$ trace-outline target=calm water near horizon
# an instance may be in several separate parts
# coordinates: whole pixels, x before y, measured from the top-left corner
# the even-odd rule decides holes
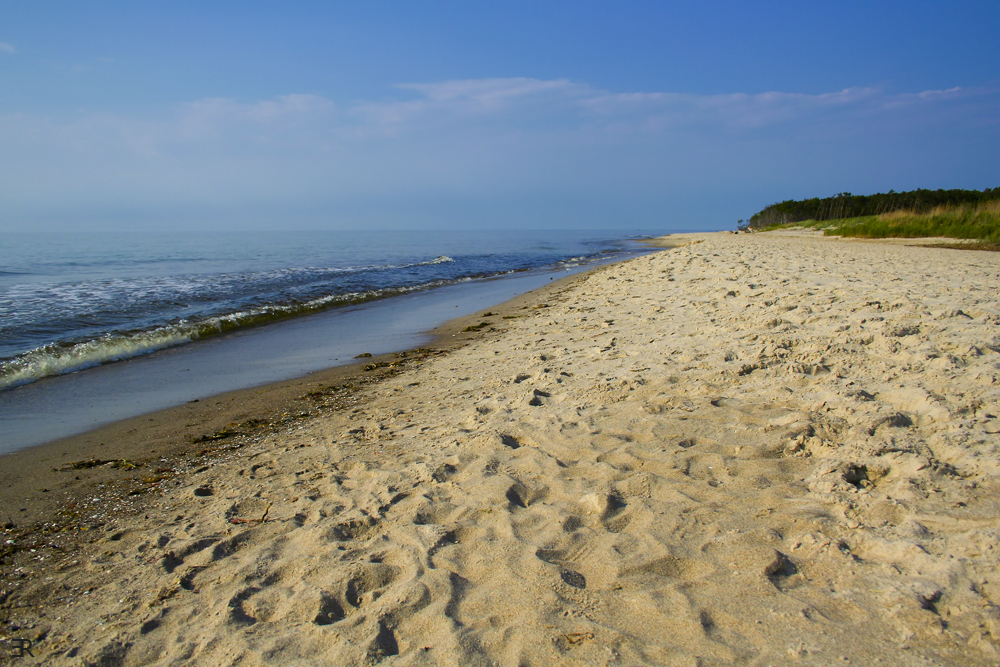
[[[18,449],[203,396],[289,378],[349,361],[351,352],[387,352],[421,344],[420,332],[542,285],[552,276],[649,251],[646,247],[615,232],[316,232],[163,234],[6,234],[0,241],[0,452]]]

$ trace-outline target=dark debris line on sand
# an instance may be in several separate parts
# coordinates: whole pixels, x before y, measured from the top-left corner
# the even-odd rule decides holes
[[[97,469],[119,471],[113,480],[75,494],[66,493],[60,510],[46,521],[20,525],[9,510],[0,522],[0,635],[26,638],[33,642],[43,641],[48,631],[44,621],[24,619],[46,615],[44,610],[51,610],[53,602],[71,604],[76,597],[91,593],[80,587],[54,589],[44,578],[49,573],[79,568],[81,551],[99,543],[120,540],[121,518],[144,513],[147,503],[163,495],[164,488],[189,475],[236,458],[244,447],[261,443],[268,437],[298,427],[303,420],[354,407],[359,404],[358,391],[402,372],[411,365],[432,357],[447,354],[447,350],[421,348],[395,354],[392,361],[365,365],[357,375],[343,383],[320,387],[298,397],[304,404],[301,410],[281,413],[267,418],[251,418],[216,431],[189,437],[190,450],[171,457],[155,456],[133,460],[106,460],[90,458],[63,465],[52,470],[69,475],[79,471]]]
[[[359,407],[364,391],[431,358],[446,355],[472,341],[504,334],[504,328],[464,325],[498,315],[505,320],[526,317],[525,312],[544,295],[567,289],[567,285],[586,274],[576,274],[500,305],[501,310],[455,319],[434,332],[438,339],[430,346],[378,357],[368,364],[336,369],[335,383],[292,383],[272,409],[257,402],[256,415],[199,433],[182,434],[193,425],[177,421],[187,419],[186,412],[166,411],[166,428],[153,429],[141,439],[145,455],[119,459],[88,457],[50,468],[49,480],[71,475],[77,483],[63,494],[57,510],[38,513],[40,520],[17,520],[16,498],[0,515],[0,650],[6,638],[23,638],[43,649],[46,655],[70,656],[74,652],[63,637],[50,645],[44,640],[57,630],[60,613],[98,588],[102,574],[86,564],[98,563],[114,554],[114,545],[126,536],[125,525],[143,515],[149,519],[155,509],[167,509],[161,501],[172,486],[181,486],[184,478],[258,453],[259,447],[300,429],[307,420]],[[220,413],[204,404],[220,402],[201,399],[201,422],[210,422]],[[85,451],[93,445],[84,437],[75,451]],[[212,489],[197,487],[194,495],[212,495]],[[267,521],[267,512],[252,517],[247,521]],[[234,415],[241,408],[229,404],[223,409]],[[116,433],[109,442],[128,436]],[[37,490],[49,499],[50,489]],[[38,494],[27,502],[41,502]]]

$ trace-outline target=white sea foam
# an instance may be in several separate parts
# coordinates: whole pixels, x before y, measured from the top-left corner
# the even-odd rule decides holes
[[[175,239],[130,240],[131,246],[120,249],[97,236],[81,249],[67,248],[62,254],[31,245],[26,255],[0,247],[6,279],[30,265],[38,279],[0,281],[0,389],[137,356],[202,339],[344,305],[441,286],[524,271],[545,263],[524,247],[536,249],[535,242],[486,237],[473,242],[444,235],[421,235],[388,243],[378,235],[361,243],[333,236],[311,246],[291,237],[288,243],[265,235],[247,246],[224,237],[211,244],[194,237],[171,246]],[[548,251],[563,247],[560,241],[539,246]],[[571,257],[567,266],[585,258]]]
[[[107,335],[98,339],[67,346],[52,344],[37,348],[0,364],[0,390],[29,383],[45,377],[70,373],[114,361],[130,358],[191,341],[190,333],[176,327],[164,327],[137,335]]]
[[[301,303],[248,309],[213,317],[197,322],[180,321],[176,324],[140,332],[106,334],[98,339],[72,344],[50,344],[39,347],[0,363],[0,390],[30,383],[45,377],[66,374],[107,363],[148,354],[162,349],[298,316],[321,311],[340,305],[356,304],[385,297],[418,291],[464,281],[460,279],[433,281],[413,286],[330,295]]]

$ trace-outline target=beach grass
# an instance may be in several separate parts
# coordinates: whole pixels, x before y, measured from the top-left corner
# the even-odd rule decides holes
[[[429,348],[361,358],[352,369],[331,369],[297,380],[207,398],[49,445],[15,452],[0,467],[0,638],[30,646],[37,663],[53,665],[258,663],[409,664],[607,664],[609,654],[633,664],[738,664],[750,655],[762,664],[927,664],[996,667],[998,550],[997,371],[995,256],[922,251],[899,243],[850,243],[811,234],[736,236],[720,233],[678,237],[683,247],[596,269],[448,324]]]
[[[768,230],[796,227],[822,230],[825,235],[862,238],[915,238],[942,237],[975,241],[972,246],[981,249],[1000,249],[1000,199],[975,206],[939,207],[925,213],[901,210],[879,215],[818,221],[810,220],[769,227]],[[970,247],[967,243],[960,247]]]

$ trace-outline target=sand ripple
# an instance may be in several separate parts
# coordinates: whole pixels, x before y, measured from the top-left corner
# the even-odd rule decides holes
[[[477,342],[382,383],[354,408],[291,431],[232,463],[208,468],[169,490],[145,519],[86,555],[93,593],[49,623],[48,658],[53,664],[103,664],[460,665],[997,664],[1000,635],[1000,513],[998,488],[1000,428],[1000,255],[818,239],[715,234],[691,245],[597,270],[515,318],[491,320],[504,333],[476,333]]]

